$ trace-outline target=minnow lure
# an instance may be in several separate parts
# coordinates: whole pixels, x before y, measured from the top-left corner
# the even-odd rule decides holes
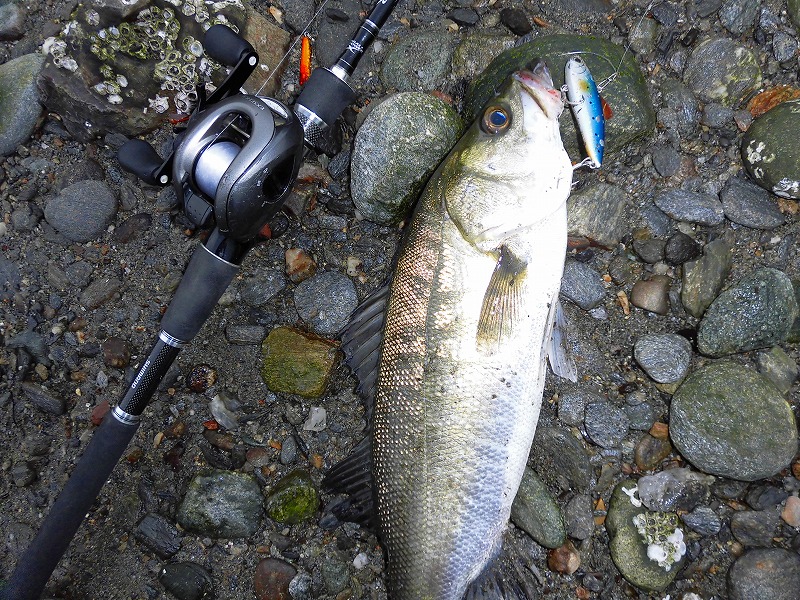
[[[600,168],[602,164],[605,142],[605,123],[608,105],[602,100],[597,86],[584,60],[579,57],[571,57],[565,64],[565,91],[568,103],[576,120],[577,126],[588,157],[574,167],[588,166],[594,169]]]
[[[311,46],[310,37],[303,35],[301,41],[301,49],[299,71],[299,84],[304,85],[311,75]]]

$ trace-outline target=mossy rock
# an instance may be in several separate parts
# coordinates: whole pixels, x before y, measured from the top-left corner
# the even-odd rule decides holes
[[[320,397],[325,390],[338,357],[338,345],[333,341],[291,327],[280,327],[272,330],[262,344],[263,361],[261,370],[262,378],[271,391],[281,393],[294,394],[310,398]]]
[[[800,140],[794,135],[786,133],[800,130],[800,99],[781,103],[755,120],[745,134],[742,141],[742,160],[748,172],[760,186],[780,196],[795,199],[800,198]]]
[[[297,524],[312,518],[316,513],[319,507],[320,501],[318,492],[309,474],[301,470],[295,470],[290,473],[280,480],[270,492],[266,501],[266,510],[269,517],[277,522],[285,524]]]
[[[564,67],[569,57],[578,51],[589,67],[596,82],[600,82],[611,75],[621,62],[621,67],[618,76],[603,91],[603,96],[613,111],[614,116],[606,121],[606,133],[605,148],[607,156],[639,138],[651,135],[655,126],[655,113],[645,80],[633,56],[629,53],[623,57],[625,49],[599,37],[566,34],[539,37],[533,41],[501,53],[471,85],[466,95],[464,109],[465,120],[471,122],[477,116],[478,112],[499,88],[510,73],[525,68],[534,58],[542,58],[546,61],[557,88],[564,84]],[[583,155],[580,141],[571,116],[563,114],[560,121],[564,145],[573,161],[579,161]]]

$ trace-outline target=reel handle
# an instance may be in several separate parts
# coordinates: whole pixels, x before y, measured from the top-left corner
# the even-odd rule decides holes
[[[118,151],[117,155],[119,162],[123,169],[135,175],[147,183],[153,185],[165,185],[169,183],[169,165],[171,158],[164,161],[150,144],[140,139],[130,139]]]
[[[208,55],[215,60],[221,63],[232,67],[238,64],[241,59],[249,54],[256,54],[252,45],[228,27],[222,24],[215,24],[206,31],[204,39],[205,50]]]

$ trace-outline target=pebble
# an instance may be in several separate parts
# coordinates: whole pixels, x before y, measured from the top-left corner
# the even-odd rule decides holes
[[[747,227],[770,230],[782,225],[785,220],[776,203],[771,199],[771,195],[761,187],[739,178],[733,176],[726,184],[720,194],[725,216],[733,222]]]
[[[255,307],[259,307],[264,305],[285,288],[286,284],[284,275],[278,269],[259,269],[254,273],[252,277],[247,278],[240,289],[240,298],[249,305]],[[290,268],[289,251],[287,251],[287,272],[291,271],[290,278],[293,274],[295,278],[302,279],[296,276],[302,270],[308,269],[306,267],[301,267],[292,261],[296,260],[293,255]],[[296,252],[304,252],[298,249],[295,249]]]
[[[661,512],[689,511],[706,502],[710,496],[710,487],[716,478],[695,472],[687,468],[674,468],[651,475],[646,475],[638,480],[638,495],[641,501],[648,509]]]
[[[178,600],[211,600],[214,596],[212,577],[208,571],[199,564],[191,562],[176,562],[165,565],[158,576],[160,584]]]
[[[587,492],[592,481],[592,471],[587,452],[582,441],[573,436],[568,429],[555,427],[538,427],[535,436],[535,440],[531,450],[531,465],[550,489],[557,489],[561,491]]]
[[[309,411],[309,415],[303,424],[302,430],[307,431],[319,432],[324,430],[327,424],[326,422],[327,414],[325,409],[321,407],[311,407]]]
[[[760,3],[749,0],[726,0],[721,7],[719,14],[720,21],[727,30],[736,35],[740,35],[753,28],[759,11]]]
[[[590,265],[573,260],[567,260],[564,267],[560,293],[581,308],[588,311],[600,305],[605,298],[606,291],[602,277]]]
[[[453,45],[450,36],[444,34],[438,29],[420,28],[403,37],[389,50],[381,66],[380,77],[387,89],[393,88],[403,92],[425,92],[439,88],[442,81],[446,79],[450,67]],[[392,135],[391,130],[402,125],[396,122],[386,133]],[[422,121],[428,125],[436,126],[434,121]],[[351,166],[351,173],[355,175],[359,171]],[[420,48],[425,48],[425,52],[420,52]],[[409,111],[409,116],[414,111]]]
[[[692,355],[691,343],[685,338],[676,334],[646,334],[637,339],[634,348],[634,357],[645,372],[656,382],[669,384],[681,382],[688,371]]]
[[[409,210],[428,178],[459,137],[462,130],[461,118],[449,105],[430,95],[417,92],[408,92],[391,95],[371,111],[356,134],[351,165],[351,193],[354,204],[363,218],[381,224],[394,225],[407,217]],[[418,52],[418,46],[413,46],[413,54],[426,55],[437,52],[435,47],[421,46],[427,49],[424,53]]]
[[[750,507],[756,510],[763,510],[776,507],[785,501],[789,494],[786,490],[769,485],[760,485],[751,488],[746,495],[745,500]]]
[[[665,245],[664,253],[667,264],[674,266],[680,265],[696,258],[701,254],[702,248],[698,242],[688,235],[682,232],[677,232],[668,239]]]
[[[309,574],[300,572],[296,575],[289,584],[289,594],[293,600],[313,600],[311,593],[312,584],[313,582],[312,578]]]
[[[734,115],[733,109],[716,102],[706,103],[703,109],[700,123],[714,129],[720,129],[729,126],[733,123]]]
[[[593,534],[595,525],[594,523],[593,504],[591,496],[587,494],[577,494],[570,499],[564,509],[564,518],[567,535],[571,538],[579,540],[585,540],[590,538]]]
[[[250,537],[258,530],[263,512],[263,498],[259,485],[251,475],[231,471],[213,470],[209,474],[195,476],[191,481],[177,513],[177,521],[183,529],[213,538],[233,538]]]
[[[633,244],[633,249],[642,261],[649,264],[655,264],[664,260],[664,253],[666,242],[662,240],[649,238],[650,239],[634,239]]]
[[[82,243],[94,240],[103,234],[116,215],[117,211],[117,200],[111,189],[103,182],[87,180],[75,183],[63,189],[59,194],[48,201],[44,209],[45,218],[54,228],[71,241]]]
[[[562,546],[551,550],[548,554],[547,564],[549,569],[554,572],[566,575],[572,575],[580,566],[581,562],[579,552],[568,539]]]
[[[322,579],[326,589],[329,594],[337,594],[345,590],[349,582],[350,575],[349,572],[349,563],[340,552],[332,552],[322,564],[321,569]]]
[[[639,441],[634,450],[634,462],[641,471],[649,471],[655,469],[673,452],[673,448],[669,441],[657,438],[645,433]]]
[[[290,327],[280,327],[272,330],[262,344],[263,361],[261,370],[262,378],[271,391],[278,393],[296,394],[309,398],[319,398],[325,391],[337,358],[337,347],[334,343],[311,334]]]
[[[730,600],[749,600],[763,598],[773,600],[795,600],[800,586],[800,555],[780,548],[753,549],[739,557],[730,568],[728,575],[728,593]]]
[[[281,464],[286,465],[292,464],[296,459],[298,452],[298,446],[294,436],[290,435],[282,441],[279,457]]]
[[[297,573],[297,569],[289,563],[283,560],[270,557],[261,560],[256,567],[254,577],[254,590],[257,600],[289,600],[289,587],[290,583]]]
[[[721,530],[722,522],[720,518],[712,508],[705,506],[699,506],[690,512],[685,513],[681,515],[681,519],[689,528],[703,536],[709,536],[716,535]]]
[[[218,377],[217,371],[210,364],[202,363],[191,367],[187,374],[185,379],[187,388],[196,393],[203,393],[216,384]]]
[[[667,144],[664,144],[653,147],[651,151],[653,166],[661,177],[670,177],[674,175],[680,170],[681,164],[681,155],[675,148]]]
[[[787,395],[798,376],[798,364],[781,347],[775,346],[767,351],[759,352],[757,356],[757,367],[759,372],[770,381],[783,395]]]
[[[633,305],[653,313],[664,315],[669,312],[669,300],[668,296],[671,280],[667,275],[653,275],[650,279],[637,281],[634,285],[631,291],[630,300]]]
[[[291,472],[279,480],[267,495],[264,505],[268,516],[274,521],[284,524],[298,524],[313,518],[319,509],[320,501],[319,494],[310,475],[305,471],[299,469]]]
[[[36,362],[48,367],[51,366],[52,362],[49,357],[49,350],[45,338],[30,328],[11,337],[6,343],[6,347],[13,349],[24,349]]]
[[[112,336],[107,339],[101,344],[101,348],[103,356],[103,361],[106,366],[123,369],[129,365],[131,357],[130,345],[124,339]]]
[[[780,521],[779,512],[773,509],[768,510],[752,511],[743,510],[733,513],[730,520],[730,527],[733,535],[744,547],[770,547],[773,543],[773,538],[776,534]]]
[[[731,361],[723,361],[710,364],[689,375],[671,399],[669,431],[673,444],[686,459],[703,472],[746,481],[753,481],[771,476],[779,472],[790,463],[797,449],[797,428],[789,405],[771,383],[754,371]]]
[[[623,216],[627,200],[627,196],[624,190],[617,186],[604,183],[598,183],[572,193],[567,201],[568,231],[570,235],[587,238],[605,247],[615,247],[624,235],[627,228],[627,223]]]
[[[214,419],[220,426],[229,431],[235,431],[238,427],[238,414],[227,405],[233,402],[224,394],[218,394],[213,397],[209,404],[209,409]]]
[[[15,151],[18,146],[28,140],[33,132],[42,110],[40,103],[40,94],[37,84],[37,77],[44,61],[44,55],[38,53],[24,55],[4,63],[0,67],[0,89],[4,90],[0,102],[0,157],[6,156]]]
[[[702,225],[713,226],[721,224],[724,219],[724,210],[718,198],[710,194],[696,192],[680,189],[669,189],[657,193],[654,200],[657,207],[665,213],[676,220],[697,223]]]
[[[286,250],[285,255],[285,271],[290,280],[294,283],[300,283],[311,277],[316,273],[317,267],[316,262],[310,253],[301,248],[291,248]],[[277,293],[276,287],[279,280],[273,277],[272,280],[267,279],[265,292],[261,292],[259,296],[253,299],[257,301],[265,296],[269,292]]]
[[[697,45],[688,60],[684,73],[686,84],[703,102],[718,102],[726,106],[737,106],[750,91],[758,88],[761,84],[762,78],[758,60],[750,49],[728,38],[709,38]]]
[[[148,513],[138,523],[133,533],[134,537],[163,559],[169,558],[178,552],[181,547],[182,535],[173,524],[173,523],[161,515],[153,513]]]
[[[53,415],[63,415],[66,409],[66,405],[65,401],[62,397],[53,395],[49,390],[42,386],[24,380],[21,384],[21,388],[26,397],[35,405],[42,410]]]
[[[294,295],[294,303],[300,317],[311,330],[321,335],[334,336],[346,325],[351,315],[358,305],[358,295],[353,281],[345,274],[333,271],[326,271],[304,281],[295,288]]]
[[[672,79],[666,79],[661,88],[664,103],[666,108],[671,111],[674,116],[676,126],[679,133],[685,136],[691,134],[696,130],[700,114],[697,99],[689,88],[678,80]]]
[[[14,2],[0,5],[0,41],[12,41],[20,39],[24,35],[25,31],[24,25],[25,21],[26,13],[22,6]]]
[[[121,224],[115,230],[112,236],[112,240],[122,243],[129,243],[141,237],[152,225],[152,218],[150,214],[144,213],[140,213],[129,217]]]
[[[586,406],[592,402],[601,402],[605,400],[603,396],[593,390],[581,388],[573,388],[565,391],[560,395],[558,402],[558,418],[565,424],[571,426],[580,426],[584,422]]]
[[[36,471],[32,468],[31,464],[26,461],[16,462],[11,470],[11,478],[15,486],[20,487],[25,487],[35,482],[38,477]]]
[[[479,20],[479,15],[474,10],[467,8],[456,8],[447,14],[447,17],[452,20],[460,26],[464,27],[473,26],[477,24]]]
[[[232,344],[239,345],[257,345],[262,343],[266,335],[266,327],[255,325],[234,325],[230,324],[225,329],[225,333],[227,341]]]
[[[593,402],[587,405],[585,415],[585,426],[588,437],[594,443],[604,448],[611,448],[618,447],[627,433],[630,425],[628,417],[624,410],[604,401],[605,402]]]
[[[787,497],[786,501],[781,513],[781,517],[785,523],[792,527],[796,528],[800,527],[800,497],[793,495]]]
[[[683,272],[681,294],[681,302],[688,313],[697,318],[702,317],[706,310],[718,296],[731,269],[733,260],[732,245],[730,241],[724,238],[719,238],[705,245],[703,255],[695,261],[688,262],[683,265]]]
[[[796,38],[783,31],[778,31],[773,34],[773,55],[778,62],[784,62],[792,60],[796,57],[798,49],[798,42]]]
[[[529,534],[534,541],[547,548],[558,548],[565,542],[566,536],[562,515],[558,504],[548,490],[544,483],[533,469],[526,466],[520,486],[511,508],[511,519],[514,524]]]
[[[500,11],[500,15],[501,23],[507,27],[512,33],[518,36],[524,36],[532,30],[532,26],[525,13],[521,8],[505,8]]]
[[[717,357],[771,346],[786,339],[798,314],[798,306],[791,281],[782,271],[770,268],[761,268],[747,275],[723,292],[708,308],[698,328],[697,346],[700,352],[708,356]]]

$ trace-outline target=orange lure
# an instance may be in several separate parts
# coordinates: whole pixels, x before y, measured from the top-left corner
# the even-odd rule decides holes
[[[311,75],[311,42],[309,36],[303,36],[301,40],[301,49],[299,71],[299,84],[304,85]]]

